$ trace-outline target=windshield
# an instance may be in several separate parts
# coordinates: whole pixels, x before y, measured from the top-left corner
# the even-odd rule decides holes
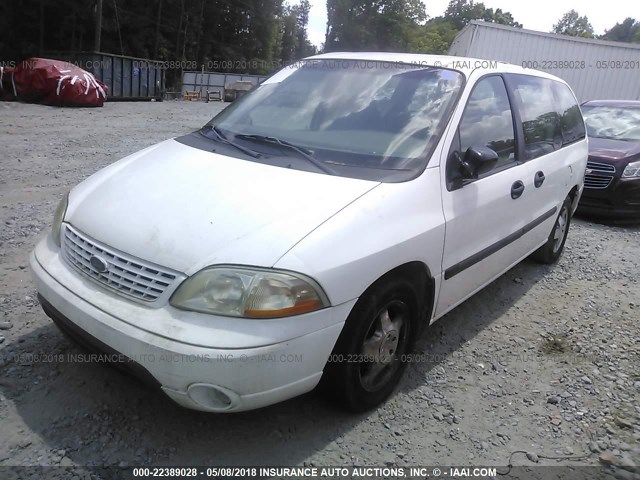
[[[451,70],[414,65],[382,62],[342,60],[312,60],[282,70],[216,116],[207,126],[215,126],[226,138],[260,153],[267,157],[276,153],[290,157],[300,156],[290,148],[280,148],[272,139],[289,143],[301,149],[339,175],[384,181],[402,181],[416,176],[426,166],[429,155],[439,139],[457,99],[463,82],[462,74]],[[289,168],[302,168],[300,162],[293,162]],[[259,137],[271,137],[268,143]],[[266,161],[261,157],[253,161]]]
[[[595,106],[582,105],[582,109],[587,127],[587,132],[590,137],[632,141],[640,141],[640,107]]]

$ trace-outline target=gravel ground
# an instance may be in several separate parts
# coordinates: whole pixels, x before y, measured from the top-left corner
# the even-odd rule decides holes
[[[0,465],[81,465],[85,466],[157,464],[262,465],[430,465],[437,464],[508,465],[511,453],[519,449],[530,453],[512,455],[513,465],[591,465],[610,462],[627,468],[616,469],[618,478],[636,478],[629,470],[640,462],[640,228],[607,226],[575,219],[560,263],[552,268],[525,261],[431,327],[418,342],[417,352],[425,354],[412,363],[396,394],[377,410],[361,415],[345,414],[313,393],[269,408],[234,415],[215,415],[180,409],[160,393],[105,365],[39,361],[42,354],[74,354],[82,352],[63,337],[39,308],[28,267],[28,254],[48,227],[59,197],[70,187],[119,158],[164,139],[197,129],[222,107],[219,103],[166,102],[162,103],[107,103],[103,109],[64,109],[0,102],[0,451]]]

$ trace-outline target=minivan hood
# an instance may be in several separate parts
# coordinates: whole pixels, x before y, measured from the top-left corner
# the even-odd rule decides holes
[[[269,267],[305,236],[344,207],[377,186],[377,182],[307,172],[267,165],[208,152],[169,140],[130,156],[100,171],[72,190],[65,220],[81,231],[106,245],[142,259],[189,274],[213,264],[239,264]]]
[[[589,137],[589,156],[595,159],[609,160],[615,163],[616,160],[628,160],[632,157],[636,156],[640,156],[640,142],[628,141],[612,139],[599,138]]]

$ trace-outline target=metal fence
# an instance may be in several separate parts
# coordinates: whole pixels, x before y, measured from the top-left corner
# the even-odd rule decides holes
[[[219,92],[221,98],[224,98],[224,86],[237,81],[249,81],[255,85],[257,85],[269,77],[264,76],[236,74],[232,74],[217,72],[184,71],[182,77],[182,94],[187,91],[199,91],[202,99],[206,98],[206,92]]]

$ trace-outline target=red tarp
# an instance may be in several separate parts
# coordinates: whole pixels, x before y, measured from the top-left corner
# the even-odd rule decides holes
[[[101,107],[106,99],[108,88],[90,73],[70,63],[55,60],[36,58],[31,58],[24,61],[15,68],[0,68],[0,99],[4,100],[15,99],[33,103],[38,103],[55,106],[74,106]]]

